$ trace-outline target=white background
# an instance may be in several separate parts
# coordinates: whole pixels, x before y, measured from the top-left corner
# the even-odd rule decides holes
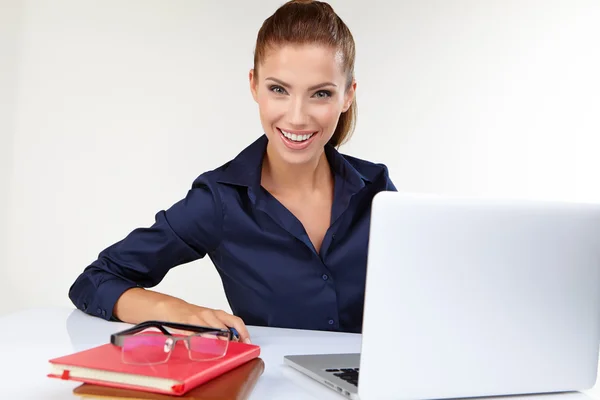
[[[84,1],[0,0],[0,314],[40,305],[72,306],[66,293],[78,274],[105,248],[139,226],[151,225],[155,213],[182,198],[197,176],[226,162],[262,133],[256,108],[248,88],[248,72],[252,65],[253,47],[260,24],[283,2],[279,0],[243,1]],[[600,73],[599,36],[600,2],[531,0],[463,1],[386,1],[339,0],[330,2],[352,30],[356,41],[359,119],[355,135],[341,152],[387,164],[398,190],[464,195],[600,201]],[[156,289],[196,303],[229,310],[218,276],[208,258],[173,269]]]

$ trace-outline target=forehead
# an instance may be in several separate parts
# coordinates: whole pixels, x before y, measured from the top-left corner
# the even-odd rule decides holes
[[[343,58],[340,52],[330,47],[315,45],[284,45],[272,48],[267,51],[266,56],[259,68],[263,79],[267,77],[275,77],[293,85],[312,85],[328,81],[339,81],[345,79],[343,71]]]

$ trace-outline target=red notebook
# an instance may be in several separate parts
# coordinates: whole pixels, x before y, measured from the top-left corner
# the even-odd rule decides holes
[[[175,346],[173,353],[167,363],[154,365],[136,365],[126,364],[121,361],[121,349],[111,344],[106,344],[83,351],[50,360],[51,370],[47,377],[83,382],[98,385],[168,394],[181,396],[190,390],[247,362],[258,357],[260,353],[260,346],[231,341],[226,354],[223,358],[211,361],[191,361],[186,350],[182,345]]]

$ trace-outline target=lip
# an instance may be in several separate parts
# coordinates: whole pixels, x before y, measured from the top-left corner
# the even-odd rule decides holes
[[[315,139],[319,134],[319,132],[311,131],[292,131],[285,129],[286,132],[299,135],[305,135],[314,133],[311,138],[303,142],[296,142],[292,141],[285,137],[281,131],[281,129],[277,127],[276,129],[278,132],[281,139],[286,147],[292,150],[303,150],[307,148]]]
[[[317,131],[310,131],[306,130],[302,131],[296,130],[283,129],[279,127],[277,127],[277,129],[282,130],[289,133],[299,135],[307,135],[313,133]]]

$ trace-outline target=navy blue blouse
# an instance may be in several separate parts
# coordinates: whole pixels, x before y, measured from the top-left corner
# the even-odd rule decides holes
[[[334,196],[330,226],[323,240],[320,254],[316,251],[299,220],[261,186],[261,167],[268,140],[264,134],[232,160],[217,169],[203,173],[194,182],[186,197],[167,209],[157,212],[153,226],[136,229],[120,241],[103,250],[95,261],[86,267],[71,286],[69,296],[75,306],[86,313],[113,321],[113,307],[123,292],[132,287],[152,287],[158,284],[172,267],[209,256],[219,273],[232,311],[248,325],[270,326],[303,329],[361,332],[371,204],[374,195],[379,191],[396,190],[388,175],[388,167],[341,154],[329,144],[324,150],[334,174]]]

